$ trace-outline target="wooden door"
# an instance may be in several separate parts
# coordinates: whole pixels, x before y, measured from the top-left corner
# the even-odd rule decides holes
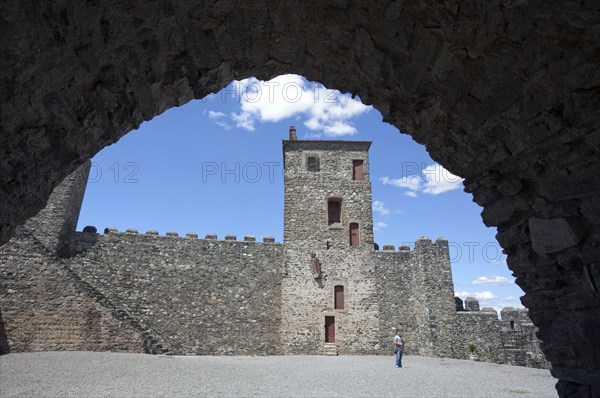
[[[330,343],[334,343],[335,341],[335,318],[332,316],[326,316],[325,319],[325,342]]]
[[[364,180],[363,164],[363,160],[353,160],[353,180],[361,181]]]
[[[350,245],[353,246],[358,246],[359,244],[359,224],[357,223],[350,223],[349,231],[350,239]]]

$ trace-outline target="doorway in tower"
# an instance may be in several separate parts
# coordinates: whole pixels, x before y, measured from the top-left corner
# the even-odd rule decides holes
[[[325,342],[328,343],[334,343],[335,341],[335,317],[333,316],[326,316],[325,319]]]

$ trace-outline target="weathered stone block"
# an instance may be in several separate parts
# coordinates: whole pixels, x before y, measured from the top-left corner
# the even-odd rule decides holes
[[[473,297],[467,297],[464,303],[466,312],[467,311],[479,311],[480,307],[479,306],[479,301]]]
[[[577,245],[582,239],[584,235],[584,231],[583,227],[578,220],[562,218],[544,219],[532,217],[528,222],[530,230],[532,246],[535,251],[540,254],[547,254],[556,252]]]
[[[459,297],[457,296],[454,298],[455,300],[456,311],[464,311],[464,305],[463,300]]]

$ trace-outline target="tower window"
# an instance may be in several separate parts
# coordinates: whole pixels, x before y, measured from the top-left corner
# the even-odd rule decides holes
[[[358,246],[359,244],[359,224],[357,223],[350,223],[349,228],[349,234],[350,246]]]
[[[307,156],[307,167],[308,171],[319,171],[320,169],[318,156],[314,155],[311,155]]]
[[[364,180],[363,161],[364,160],[353,160],[353,180],[361,181]]]
[[[329,199],[328,202],[328,224],[331,225],[336,224],[341,222],[341,200],[339,199]]]
[[[344,309],[344,286],[340,285],[336,285],[335,287],[334,285],[334,309]]]

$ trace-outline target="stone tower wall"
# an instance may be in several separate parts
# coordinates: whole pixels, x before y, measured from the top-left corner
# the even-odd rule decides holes
[[[406,342],[406,354],[421,354],[425,345],[424,338],[427,334],[424,316],[426,312],[426,307],[422,292],[414,281],[420,276],[421,271],[419,261],[410,250],[396,251],[389,250],[376,251],[373,256],[377,272],[378,299],[380,312],[379,323],[379,335],[381,352],[385,354],[391,352],[394,347],[392,340],[395,335],[395,329],[399,327]]]
[[[335,317],[335,345],[339,353],[374,353],[379,351],[378,331],[379,317],[375,265],[372,260],[373,242],[372,207],[368,151],[371,142],[305,141],[283,141],[285,173],[285,185],[284,236],[286,275],[283,281],[282,306],[282,324],[284,352],[311,354],[320,353],[325,348],[325,317]],[[340,223],[329,223],[328,200],[340,200],[341,206]],[[336,309],[334,305],[334,286],[342,286],[344,291],[344,307]],[[351,247],[349,229],[350,223],[359,223],[359,244]],[[363,160],[363,180],[353,180],[353,160]],[[315,157],[316,167],[310,168],[309,157]]]
[[[331,248],[344,249],[349,246],[349,223],[358,222],[360,226],[360,247],[367,250],[373,250],[372,199],[369,176],[368,142],[310,141],[284,141],[284,163],[285,167],[284,196],[284,243],[303,248],[309,251]],[[328,212],[327,203],[329,198],[341,198],[341,222],[337,225],[328,225]],[[364,160],[364,181],[352,181],[352,162],[355,158]],[[307,157],[312,155],[318,156],[319,171],[310,171],[307,167]]]
[[[37,240],[52,252],[57,252],[60,248],[61,237],[71,232],[75,231],[86,187],[91,165],[89,160],[70,175],[60,184],[55,188],[51,195],[45,208],[40,211],[36,216],[27,221],[21,229],[25,229],[31,232]]]
[[[405,246],[396,252],[391,245],[385,245],[386,250],[374,252],[374,257],[377,267],[378,291],[380,314],[379,328],[382,352],[386,353],[393,347],[391,343],[395,329],[399,327],[406,342],[406,352],[412,354],[435,356],[451,356],[451,335],[449,330],[455,319],[454,294],[448,252],[448,242],[444,239],[439,239],[434,243],[426,238],[421,238],[416,241],[415,248],[411,250]]]
[[[286,244],[285,253],[286,275],[283,281],[282,298],[282,341],[285,353],[302,354],[320,354],[325,342],[325,316],[334,316],[336,324],[335,343],[340,353],[378,353],[379,347],[378,335],[379,313],[377,290],[377,279],[371,253],[366,253],[360,250],[335,250],[316,250],[313,257],[308,251],[290,248]],[[344,287],[344,309],[334,309],[334,288],[337,284]],[[321,273],[319,278],[314,278],[311,267],[314,257],[320,263]]]
[[[421,280],[415,280],[416,285],[423,291],[426,310],[424,314],[426,321],[426,328],[427,332],[425,336],[426,346],[425,351],[426,355],[451,357],[453,344],[451,330],[451,326],[455,319],[454,287],[452,279],[451,268],[449,257],[448,241],[442,238],[438,239],[433,243],[428,238],[420,238],[415,243],[414,254],[418,259],[421,269]]]

